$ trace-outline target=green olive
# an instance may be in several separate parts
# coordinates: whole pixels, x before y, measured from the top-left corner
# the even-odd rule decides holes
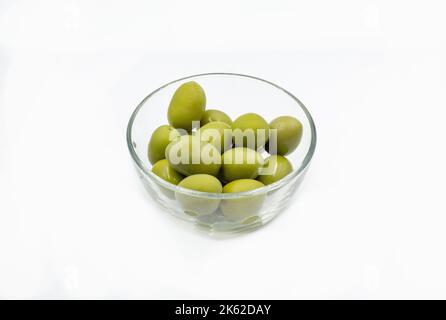
[[[209,109],[204,112],[199,125],[203,126],[211,122],[213,122],[217,121],[226,123],[231,126],[232,122],[232,121],[230,117],[225,113],[219,110],[211,109]]]
[[[228,182],[238,179],[254,179],[259,175],[259,170],[263,165],[263,159],[260,154],[256,151],[248,148],[236,147],[225,152],[222,156],[222,168],[220,176],[223,181]]]
[[[211,175],[205,174],[196,174],[187,177],[182,180],[179,184],[179,186],[185,188],[198,191],[212,193],[221,193],[223,188],[221,182],[215,177]]]
[[[289,160],[282,156],[278,155],[272,155],[266,159],[264,166],[260,172],[260,174],[256,179],[261,182],[265,185],[268,185],[278,181],[293,171],[293,167]]]
[[[254,216],[256,216],[261,208],[265,198],[265,194],[259,194],[261,195],[242,197],[235,199],[227,199],[222,201],[221,206],[222,213],[230,220],[242,220],[246,221]],[[260,181],[249,179],[238,179],[240,180],[235,180],[227,184],[223,187],[223,193],[232,193],[249,191],[260,188],[265,186]]]
[[[166,181],[176,185],[184,178],[184,176],[173,169],[173,168],[168,162],[166,159],[163,159],[158,161],[154,164],[152,168],[152,172],[158,176]]]
[[[222,153],[231,147],[232,143],[232,134],[230,125],[226,123],[218,121],[214,121],[216,122],[211,122],[205,125],[198,130],[197,134],[199,134],[202,141],[209,142],[214,146]]]
[[[211,214],[218,209],[220,203],[220,199],[211,199],[200,196],[194,196],[182,193],[180,190],[175,193],[176,198],[180,203],[183,209],[187,214],[199,216]],[[219,180],[213,176],[206,174],[196,174],[184,178],[179,184],[181,187],[203,192],[218,193],[222,193],[222,186]]]
[[[181,134],[174,128],[168,125],[162,125],[155,130],[152,135],[149,142],[148,149],[148,157],[151,164],[155,164],[158,161],[165,158],[165,150],[168,144],[172,141],[177,139]]]
[[[206,97],[204,91],[199,84],[193,81],[191,81],[183,84],[176,90],[171,100],[168,110],[168,120],[171,125],[176,128],[181,128],[190,131],[192,128],[192,121],[200,121],[205,110],[206,102]]]
[[[291,116],[282,116],[272,120],[270,124],[271,134],[272,132],[271,140],[267,147],[268,152],[272,154],[286,155],[289,154],[295,150],[301,141],[303,129],[302,123],[297,119]],[[274,136],[274,129],[276,132],[276,145],[273,144]]]
[[[209,143],[201,141],[198,136],[185,135],[180,137],[178,140],[172,142],[167,146],[165,154],[166,158],[171,166],[177,171],[187,176],[197,174],[209,174],[215,176],[218,174],[221,166],[221,156],[219,150]]]
[[[259,115],[254,113],[247,113],[237,118],[232,124],[233,134],[234,138],[234,142],[237,147],[248,147],[256,150],[261,147],[265,145],[269,138],[269,126],[265,119]]]
[[[223,193],[232,193],[243,192],[253,190],[259,188],[264,187],[264,184],[259,181],[251,179],[238,179],[226,184],[223,188]]]

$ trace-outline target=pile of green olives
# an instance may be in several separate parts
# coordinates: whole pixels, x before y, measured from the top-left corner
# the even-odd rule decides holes
[[[262,116],[255,113],[244,114],[233,120],[224,111],[213,109],[206,109],[206,95],[202,87],[193,80],[179,86],[171,98],[167,113],[168,124],[163,124],[153,132],[148,145],[148,158],[152,165],[152,172],[169,183],[200,192],[213,193],[235,193],[253,190],[275,183],[293,171],[292,164],[285,156],[293,152],[298,146],[302,138],[303,126],[299,120],[291,116],[281,116],[268,123]],[[196,216],[210,215],[220,208],[223,215],[230,220],[249,219],[260,209],[265,195],[222,200],[215,198],[176,192],[174,196],[186,213]],[[261,156],[267,152],[270,154],[266,157]]]

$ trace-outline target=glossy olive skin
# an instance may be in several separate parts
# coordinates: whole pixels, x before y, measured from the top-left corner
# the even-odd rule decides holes
[[[175,194],[176,199],[179,201],[185,213],[194,216],[200,216],[212,214],[214,212],[218,209],[220,203],[220,199],[208,199],[203,197],[188,195],[178,191]],[[222,186],[219,180],[213,176],[205,174],[195,174],[197,175],[192,175],[185,178],[179,183],[179,186],[185,188],[203,192],[218,193],[222,193]]]
[[[176,90],[171,100],[168,110],[168,118],[169,124],[176,128],[181,128],[191,132],[192,126],[192,121],[200,121],[205,110],[206,100],[205,92],[199,84],[193,81],[191,81],[183,84]]]
[[[223,200],[220,206],[223,214],[230,220],[243,220],[248,222],[255,219],[254,217],[262,207],[265,197],[264,193],[256,196],[242,197],[238,199],[227,199]],[[260,188],[265,186],[260,181],[249,179],[238,179],[226,184],[223,188],[223,193],[232,193],[249,191]]]
[[[187,176],[197,174],[207,174],[215,176],[218,174],[221,166],[221,156],[219,151],[211,144],[201,141],[198,136],[185,135],[180,137],[177,141],[172,142],[166,147],[165,156],[171,166],[180,173]]]
[[[283,156],[279,155],[272,155],[266,159],[265,158],[265,163],[263,169],[260,174],[256,179],[261,182],[265,185],[268,185],[276,182],[283,178],[287,175],[293,171],[292,163],[287,159]]]
[[[168,125],[162,125],[155,130],[152,135],[149,142],[148,147],[148,157],[151,164],[155,164],[158,161],[165,158],[165,150],[168,144],[172,141],[177,139],[181,134],[174,128]]]
[[[230,182],[237,179],[255,179],[259,173],[259,169],[264,165],[264,161],[260,154],[256,151],[248,148],[236,147],[225,152],[222,156],[222,166],[220,174],[221,179],[226,182]]]
[[[238,117],[232,124],[233,133],[235,146],[240,147],[242,146],[257,150],[259,148],[264,146],[267,142],[269,138],[269,126],[265,119],[259,115],[254,113],[248,113]]]
[[[225,113],[222,111],[214,109],[209,109],[204,112],[199,125],[203,126],[211,122],[217,122],[215,121],[227,123],[230,127],[232,125],[232,121],[230,117]]]
[[[163,159],[158,161],[153,165],[153,166],[151,171],[158,176],[166,181],[176,185],[181,182],[184,178],[184,175],[181,174],[173,169],[173,167],[168,163],[167,159]]]
[[[198,130],[197,134],[199,134],[202,141],[208,142],[215,146],[219,150],[221,154],[232,146],[232,133],[230,125],[226,123],[218,121],[214,121],[216,122],[211,122],[205,125]]]
[[[264,184],[259,181],[252,179],[238,179],[226,184],[223,188],[223,193],[232,193],[243,192],[253,190],[259,188],[264,187]]]
[[[277,144],[275,149],[271,140],[266,149],[272,154],[287,155],[291,153],[296,149],[300,142],[302,137],[303,129],[302,123],[297,119],[293,117],[289,116],[281,116],[271,121],[270,126],[271,131],[276,130],[277,136]],[[272,132],[272,138],[274,135]]]

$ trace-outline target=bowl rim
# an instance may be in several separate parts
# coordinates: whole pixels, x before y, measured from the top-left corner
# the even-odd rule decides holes
[[[315,125],[311,114],[302,102],[290,92],[276,84],[258,77],[239,73],[219,72],[211,72],[192,75],[180,78],[169,82],[154,90],[141,101],[132,113],[127,126],[126,137],[128,147],[131,157],[143,174],[148,177],[156,183],[174,192],[178,192],[192,196],[213,199],[235,199],[260,195],[279,188],[291,181],[302,174],[308,166],[313,156],[316,147],[317,135]],[[309,123],[311,132],[311,140],[310,145],[302,163],[299,168],[278,181],[266,186],[252,190],[234,193],[213,193],[198,191],[181,187],[170,183],[159,177],[145,167],[135,151],[132,140],[132,129],[134,121],[143,106],[151,97],[164,88],[178,82],[189,79],[202,76],[232,76],[248,78],[266,83],[282,91],[295,101],[303,111]]]

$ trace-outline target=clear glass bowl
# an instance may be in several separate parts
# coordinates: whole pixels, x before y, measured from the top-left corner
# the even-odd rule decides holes
[[[303,179],[314,152],[316,143],[316,131],[311,115],[303,104],[289,92],[275,84],[253,76],[229,73],[207,73],[187,77],[170,82],[150,93],[136,108],[129,121],[127,131],[127,141],[129,150],[140,178],[148,193],[164,208],[177,217],[190,222],[209,233],[230,233],[251,230],[266,224],[285,208]],[[151,172],[152,166],[147,157],[148,142],[154,130],[161,125],[167,124],[167,109],[173,93],[182,83],[193,80],[200,84],[205,91],[207,100],[206,109],[219,109],[227,113],[233,120],[244,113],[255,112],[263,116],[268,122],[279,116],[288,115],[298,118],[303,125],[303,133],[301,141],[297,149],[287,157],[295,169],[292,173],[275,183],[255,190],[237,193],[207,193],[187,189],[168,183]],[[218,207],[217,211],[210,215],[198,216],[184,209],[178,199],[182,198],[197,202],[205,206]],[[221,207],[225,208],[226,215],[222,214]]]

